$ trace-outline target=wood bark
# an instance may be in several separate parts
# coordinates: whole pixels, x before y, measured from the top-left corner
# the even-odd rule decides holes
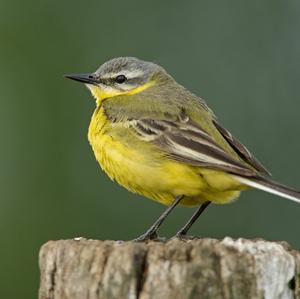
[[[300,253],[290,248],[286,242],[271,242],[260,240],[232,239],[227,237],[222,240],[204,238],[185,241],[174,239],[167,242],[157,242],[139,243],[135,242],[86,240],[88,239],[50,241],[41,247],[40,256],[40,265],[41,277],[39,295],[39,299],[169,299],[236,299],[250,298],[281,299],[300,298]]]

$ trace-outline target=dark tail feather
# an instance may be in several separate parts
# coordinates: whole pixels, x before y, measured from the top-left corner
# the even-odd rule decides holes
[[[282,197],[289,199],[298,203],[300,203],[300,192],[288,187],[273,181],[268,178],[249,178],[241,177],[234,175],[234,177],[244,184],[254,188],[262,190]]]

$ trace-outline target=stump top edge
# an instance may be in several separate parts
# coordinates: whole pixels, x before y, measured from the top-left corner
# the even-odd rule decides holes
[[[213,247],[217,246],[226,247],[230,247],[239,251],[249,251],[250,254],[253,248],[259,251],[267,251],[276,248],[295,254],[300,254],[300,252],[293,248],[290,244],[285,241],[270,241],[259,238],[250,239],[240,238],[235,239],[230,237],[226,237],[222,239],[208,238],[198,238],[183,240],[175,238],[166,240],[153,240],[145,242],[137,242],[133,240],[124,241],[122,240],[104,240],[90,239],[82,237],[78,237],[80,238],[55,240],[50,240],[41,246],[41,252],[46,249],[69,246],[92,247],[102,246],[113,247],[121,247],[126,246],[149,249],[147,248],[152,247],[180,248],[193,247]]]

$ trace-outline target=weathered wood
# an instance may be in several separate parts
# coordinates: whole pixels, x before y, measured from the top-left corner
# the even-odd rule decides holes
[[[235,240],[228,237],[222,240],[208,239],[197,239],[190,241],[182,241],[175,239],[165,243],[159,242],[140,243],[132,242],[86,240],[87,239],[73,240],[50,241],[43,246],[40,252],[41,281],[39,295],[39,299],[155,299],[197,299],[207,298],[212,299],[235,299],[252,298],[279,299],[300,298],[300,253],[290,248],[286,243],[239,239]]]

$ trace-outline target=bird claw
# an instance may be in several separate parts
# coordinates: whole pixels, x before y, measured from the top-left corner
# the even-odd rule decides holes
[[[157,233],[155,232],[147,232],[143,234],[142,235],[135,239],[133,240],[136,242],[142,242],[151,241],[155,241],[159,239]]]

